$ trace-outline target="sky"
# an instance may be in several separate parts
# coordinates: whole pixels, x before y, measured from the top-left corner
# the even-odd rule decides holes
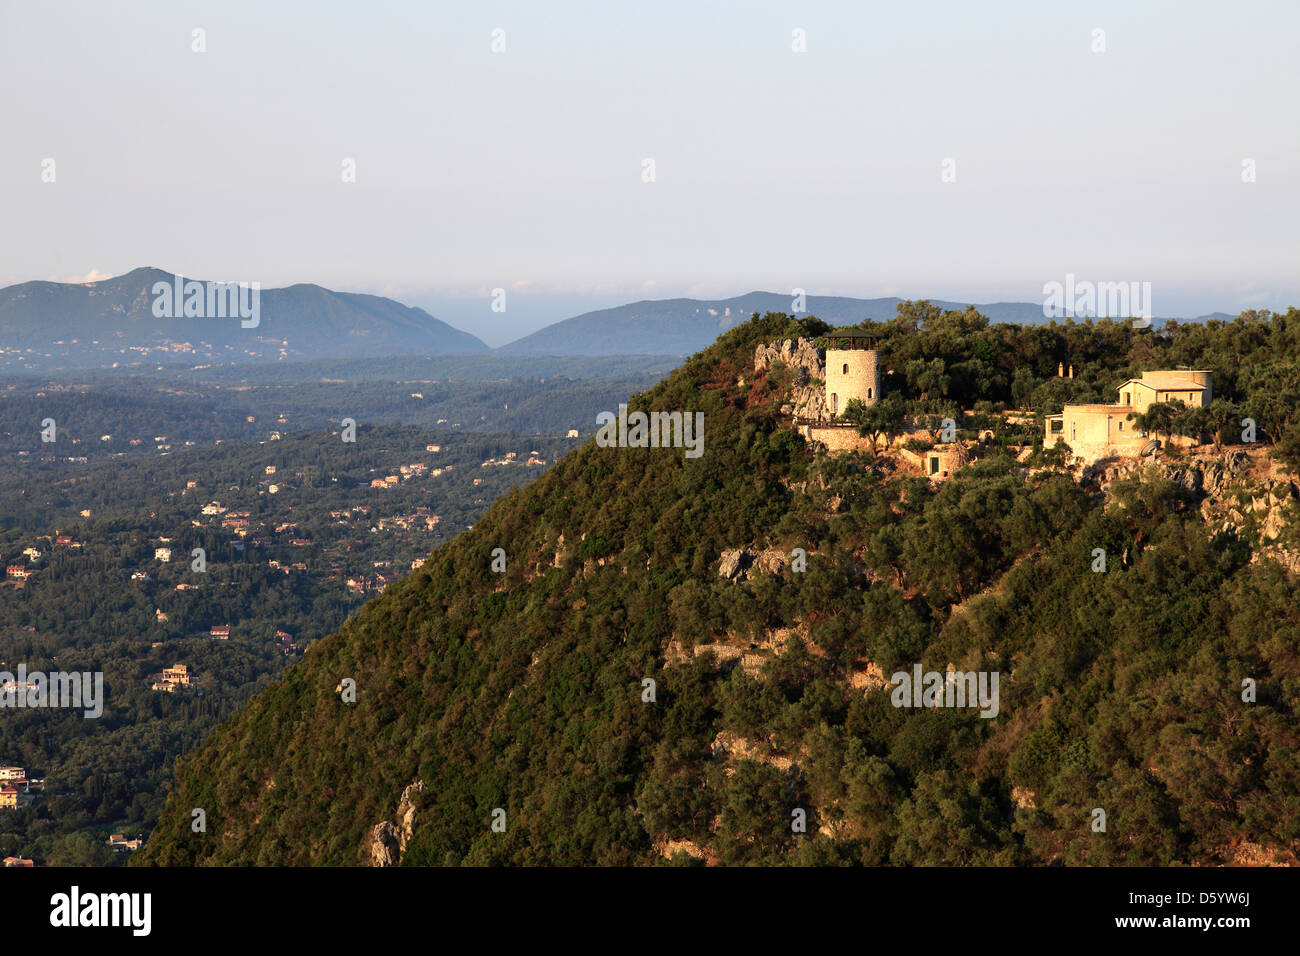
[[[393,296],[498,345],[573,314],[646,298],[726,297],[756,290],[971,301],[1041,301],[1048,281],[1150,281],[1157,316],[1300,306],[1300,64],[1300,2],[1272,2],[713,2],[242,2],[0,2],[0,286],[33,279],[84,281],[148,265],[203,279],[259,281],[265,289],[300,282]],[[505,312],[492,311],[494,289],[505,289]]]

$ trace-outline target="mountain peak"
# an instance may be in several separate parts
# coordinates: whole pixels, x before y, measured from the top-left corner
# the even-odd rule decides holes
[[[155,267],[140,267],[118,276],[87,283],[25,283],[0,290],[0,338],[12,349],[0,357],[0,366],[30,371],[192,361],[231,362],[303,360],[332,357],[379,357],[393,355],[485,354],[489,348],[480,340],[424,312],[380,296],[340,293],[312,283],[257,291],[257,317],[249,316],[185,315],[185,303],[174,303],[173,315],[155,316],[155,284],[173,284],[177,275]],[[184,276],[185,281],[206,281],[198,277]]]

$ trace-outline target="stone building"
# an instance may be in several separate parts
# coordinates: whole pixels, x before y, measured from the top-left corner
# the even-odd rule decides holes
[[[875,339],[867,333],[855,328],[846,331],[829,334],[825,362],[826,371],[825,386],[827,407],[833,416],[842,414],[851,400],[858,399],[869,406],[881,398],[881,377],[879,353],[875,348]]]
[[[1209,370],[1159,370],[1144,373],[1140,379],[1130,379],[1118,386],[1120,404],[1132,407],[1135,412],[1142,413],[1152,404],[1177,400],[1190,407],[1201,407],[1209,405],[1212,400],[1212,376]]]
[[[1146,412],[1150,405],[1161,402],[1180,401],[1191,407],[1207,406],[1212,399],[1211,373],[1206,370],[1157,370],[1143,373],[1141,378],[1128,380],[1117,386],[1118,403],[1065,405],[1061,414],[1046,417],[1044,443],[1049,448],[1063,441],[1088,464],[1112,456],[1136,456],[1151,437],[1137,427],[1129,416]]]

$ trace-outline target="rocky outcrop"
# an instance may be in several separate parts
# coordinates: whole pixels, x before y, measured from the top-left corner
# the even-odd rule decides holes
[[[711,745],[711,754],[714,759],[737,760],[748,760],[767,764],[783,772],[789,772],[795,761],[789,756],[773,752],[769,741],[755,741],[727,731],[718,731]]]
[[[1033,791],[1022,787],[1016,786],[1012,788],[1011,796],[1018,809],[1036,809],[1036,796]]]
[[[748,580],[752,571],[771,574],[780,573],[786,565],[789,557],[785,552],[772,548],[756,551],[745,549],[734,549],[721,552],[719,566],[719,577],[738,582]]]
[[[1295,513],[1295,503],[1300,497],[1300,490],[1286,477],[1253,478],[1251,456],[1243,449],[1231,449],[1214,458],[1195,458],[1189,461],[1151,461],[1143,459],[1124,460],[1098,470],[1095,475],[1104,491],[1115,481],[1143,476],[1163,478],[1183,489],[1192,499],[1199,499],[1200,516],[1213,531],[1221,533],[1231,532],[1256,536],[1260,547],[1252,558],[1271,557],[1293,572],[1300,571],[1300,555],[1276,543]]]
[[[1096,478],[1104,489],[1111,482],[1135,477],[1144,471],[1167,479],[1196,495],[1204,494],[1216,498],[1224,497],[1233,483],[1239,480],[1250,467],[1250,457],[1244,450],[1229,450],[1215,459],[1194,459],[1188,462],[1127,458],[1103,467],[1087,470],[1086,474]]]
[[[809,339],[801,339],[756,346],[754,361],[755,372],[765,371],[778,361],[793,371],[794,375],[788,402],[782,405],[782,413],[815,420],[830,420],[830,410],[825,397],[825,367],[823,355]]]
[[[729,580],[743,580],[746,572],[752,564],[752,554],[744,549],[722,551],[719,566],[719,575]]]
[[[708,860],[705,850],[696,843],[688,839],[668,839],[654,845],[663,858],[670,858],[679,853],[683,853],[693,858],[703,860]]]
[[[779,361],[796,372],[796,382],[805,382],[811,378],[824,379],[825,373],[824,360],[820,352],[813,344],[811,340],[801,338],[797,340],[787,340],[783,342],[757,346],[755,352],[755,372],[767,370],[775,361]]]
[[[369,852],[371,865],[376,867],[395,866],[400,861],[401,849],[399,845],[399,837],[397,829],[393,823],[384,821],[374,827],[372,831]]]
[[[884,674],[877,662],[867,661],[864,669],[851,671],[849,675],[849,686],[854,689],[872,692],[882,690],[891,686],[891,682]]]
[[[1228,859],[1236,866],[1279,867],[1296,865],[1297,859],[1294,852],[1284,847],[1267,847],[1257,843],[1243,842],[1235,846],[1222,848],[1216,854]]]
[[[1268,545],[1258,550],[1252,557],[1252,563],[1257,563],[1262,559],[1270,559],[1275,561],[1291,574],[1300,574],[1300,552],[1273,545]]]
[[[417,780],[406,787],[399,801],[395,821],[383,821],[372,828],[369,841],[368,854],[372,866],[397,866],[412,835],[416,810],[413,797],[424,789],[423,781]]]

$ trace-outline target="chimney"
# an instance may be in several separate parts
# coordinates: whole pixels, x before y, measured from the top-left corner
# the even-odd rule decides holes
[[[1074,376],[1073,371],[1073,367],[1074,366],[1070,365],[1069,370],[1069,379],[1073,379]]]
[[[1064,363],[1058,363],[1058,377],[1064,377]]]

